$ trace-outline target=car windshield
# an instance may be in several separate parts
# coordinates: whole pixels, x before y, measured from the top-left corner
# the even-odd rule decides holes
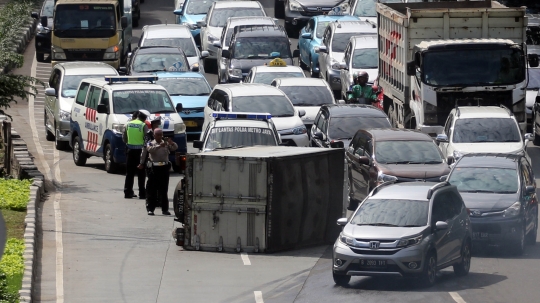
[[[358,3],[353,14],[354,16],[361,17],[377,17],[376,8],[376,4],[377,0],[358,0]],[[379,2],[383,3],[398,3],[405,2],[402,0],[384,0]],[[407,1],[410,2],[416,2],[414,1]]]
[[[145,109],[152,113],[177,113],[166,91],[164,90],[128,90],[114,91],[112,95],[113,97],[114,114],[127,114],[131,115],[132,113],[141,109]]]
[[[372,117],[352,116],[350,117],[331,117],[329,123],[328,132],[329,130],[329,137],[334,139],[345,138],[352,138],[356,132],[360,129],[375,128],[390,128],[392,127],[387,117]]]
[[[213,3],[217,1],[218,0],[190,0],[188,4],[186,9],[185,14],[193,15],[197,15],[206,14]]]
[[[83,5],[75,4],[60,4],[56,6],[54,17],[54,35],[61,38],[76,38],[80,37],[89,38],[108,38],[116,35],[116,20],[114,6],[109,4],[87,4]]]
[[[47,0],[44,5],[41,14],[41,16],[53,17],[55,2],[54,0]]]
[[[337,33],[333,36],[332,45],[332,51],[335,52],[344,52],[347,45],[351,37],[357,35],[354,33]]]
[[[528,83],[527,89],[532,90],[536,90],[540,89],[540,68],[529,68],[528,71],[529,82]]]
[[[510,118],[469,118],[467,119],[458,119],[455,124],[453,133],[452,142],[457,143],[472,143],[495,142],[521,142],[521,135],[519,127],[515,120]]]
[[[424,226],[428,224],[429,201],[397,199],[367,199],[360,205],[353,218],[351,219],[350,224],[363,225],[396,226],[400,227],[411,226]]]
[[[89,78],[99,78],[103,79],[104,75],[106,74],[100,75],[93,74],[93,75],[65,75],[62,81],[61,96],[67,98],[73,98],[76,96],[77,90],[82,79]],[[117,74],[107,74],[113,76]]]
[[[334,103],[334,99],[333,95],[330,91],[326,86],[280,86],[279,89],[283,91],[288,97],[290,99],[294,106],[320,106],[324,104],[330,104]]]
[[[471,192],[494,193],[516,193],[518,189],[518,177],[517,170],[513,169],[490,167],[491,168],[468,167],[455,167],[448,179],[450,184],[455,185],[460,192]]]
[[[213,9],[212,16],[209,23],[209,26],[216,27],[224,27],[226,24],[228,18],[232,17],[255,16],[264,16],[264,12],[258,8],[246,8],[237,7],[233,8],[229,8]]]
[[[277,95],[265,95],[261,96],[247,96],[235,97],[232,101],[232,112],[251,112],[270,113],[274,117],[287,117],[294,116],[294,109],[291,103],[285,96]]]
[[[376,143],[375,148],[375,159],[382,164],[439,164],[443,162],[441,153],[436,144],[432,141],[416,141],[408,140],[410,141],[399,140],[397,141],[381,141]]]
[[[422,65],[424,72],[422,75],[424,83],[436,86],[456,86],[460,87],[490,85],[507,85],[520,83],[525,80],[525,64],[523,50],[509,47],[508,48],[478,49],[442,50],[424,52]]]
[[[193,57],[198,56],[193,40],[190,38],[155,38],[151,39],[145,39],[142,46],[146,47],[159,46],[164,46],[177,47],[182,49],[187,57]]]
[[[274,37],[250,37],[248,38],[240,38],[235,41],[234,44],[233,58],[238,59],[269,59],[273,57],[274,53],[279,53],[278,57],[283,58],[290,58],[290,46],[288,38]]]
[[[305,77],[304,73],[302,72],[257,72],[254,77],[252,83],[258,83],[270,85],[275,78],[286,78],[299,77],[301,78]]]
[[[188,71],[189,65],[185,58],[183,54],[179,53],[168,53],[164,54],[154,53],[147,53],[145,54],[137,54],[134,59],[132,70],[139,73],[146,72],[169,71],[169,70],[178,71]]]
[[[366,49],[356,49],[353,54],[352,63],[352,67],[356,69],[374,69],[378,67],[378,48],[368,48]]]
[[[225,40],[223,44],[224,47],[228,47],[230,43],[235,28],[239,26],[246,25],[244,24],[238,24],[228,28],[226,31],[226,35]],[[266,19],[261,19],[257,18],[249,22],[250,25],[270,25],[270,26],[274,25],[274,22],[269,20],[266,21],[262,21]]]
[[[194,78],[182,77],[175,78],[171,77],[164,78],[160,78],[155,84],[161,85],[166,89],[170,96],[205,96],[210,95],[211,89],[207,81],[203,78],[199,78],[193,77]]]
[[[210,133],[206,141],[204,149],[206,151],[210,150],[237,147],[253,146],[257,145],[272,146],[277,146],[277,142],[271,129],[266,128],[248,127],[216,127],[211,129]]]
[[[317,23],[316,36],[318,39],[322,38],[325,30],[327,26],[331,21],[320,21]]]

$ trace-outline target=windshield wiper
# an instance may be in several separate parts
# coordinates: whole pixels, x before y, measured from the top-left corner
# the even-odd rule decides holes
[[[103,29],[107,29],[111,30],[114,28],[111,26],[96,26],[91,28],[88,30]]]
[[[210,94],[211,93],[200,93],[196,94],[191,95],[193,96],[206,96]]]
[[[386,162],[382,164],[409,164],[412,162],[408,161],[397,161],[395,162]]]
[[[485,190],[468,190],[466,191],[461,191],[459,192],[474,193],[495,193],[495,191]]]
[[[441,161],[434,161],[418,162],[414,162],[410,161],[412,162],[408,162],[408,164],[439,164],[443,162]]]
[[[162,110],[158,111],[153,112],[155,113],[173,113],[176,111],[172,110]]]
[[[294,106],[318,106],[316,105],[311,104],[309,103],[295,103]]]
[[[403,226],[398,226],[401,227],[420,227],[425,225],[401,225]]]
[[[149,70],[139,71],[135,70],[135,72],[140,73],[146,73],[159,72],[166,71],[165,67],[164,69]]]
[[[361,223],[356,225],[361,226],[365,226],[363,225],[372,226],[383,226],[398,227],[398,225],[391,224],[387,223],[367,223],[363,224]]]

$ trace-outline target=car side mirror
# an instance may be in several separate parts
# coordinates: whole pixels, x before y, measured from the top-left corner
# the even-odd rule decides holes
[[[344,148],[344,144],[343,141],[333,141],[331,142],[330,143],[330,147],[333,148]]]
[[[122,29],[124,29],[128,27],[128,20],[126,16],[122,16],[124,17],[121,17],[121,25]]]
[[[408,76],[412,76],[416,74],[416,66],[415,61],[409,61],[407,64],[407,74]]]
[[[293,52],[293,58],[298,58],[300,55],[300,51],[299,49],[295,49]]]
[[[200,149],[204,148],[203,147],[203,141],[198,140],[194,140],[193,143],[193,148]]]
[[[346,63],[345,62],[341,62],[339,65],[339,69],[344,70],[349,70],[349,69]]]
[[[454,158],[453,156],[448,156],[447,159],[447,164],[449,165],[453,164],[455,159]]]
[[[322,45],[320,47],[319,45],[318,52],[321,53],[327,53],[327,49],[326,46]]]
[[[173,13],[176,15],[183,15],[182,8],[178,8],[180,9],[176,9]]]
[[[435,225],[435,231],[445,230],[448,229],[448,223],[447,223],[443,221],[437,221]]]
[[[48,17],[46,16],[41,16],[40,21],[40,22],[43,27],[47,27],[48,25]]]
[[[538,67],[540,63],[539,57],[538,54],[529,54],[528,57],[530,67]]]
[[[46,96],[55,97],[56,95],[56,93],[55,88],[46,88],[45,90],[45,94]]]
[[[526,133],[524,136],[524,140],[528,140],[529,141],[533,139],[533,134],[531,133]]]
[[[369,157],[365,156],[359,156],[358,159],[358,163],[360,164],[367,165],[371,165],[371,159]]]
[[[97,107],[97,112],[101,114],[109,114],[107,106],[104,104],[99,104]]]
[[[342,99],[336,101],[338,102],[336,103],[341,104],[346,104],[346,101]]]
[[[229,59],[230,59],[230,51],[228,50],[222,50],[222,57]]]
[[[206,22],[203,20],[199,20],[201,21],[197,21],[197,24],[200,28],[205,27],[206,27]]]
[[[306,111],[303,109],[299,109],[298,111],[299,117],[302,117],[306,115]]]
[[[118,70],[120,75],[126,75],[127,73],[127,68],[123,66],[118,68],[120,69]]]
[[[176,104],[176,108],[175,106],[177,112],[179,113],[182,112],[183,108],[183,107],[182,103],[180,103]]]
[[[222,45],[220,41],[216,41],[214,42],[213,42],[212,46],[213,44],[213,46],[218,48],[222,48]]]
[[[536,188],[533,186],[529,186],[531,185],[527,186],[526,185],[526,189],[525,191],[527,195],[534,194],[536,192]]]
[[[341,218],[337,220],[337,225],[341,226],[345,226],[348,222],[348,218]]]
[[[200,70],[199,65],[200,64],[196,63],[192,65],[190,69],[192,72],[198,72]]]
[[[445,134],[438,134],[436,138],[436,141],[440,143],[441,142],[448,142],[448,136]]]
[[[301,38],[308,39],[312,39],[312,34],[310,33],[303,33],[301,36]]]
[[[314,138],[319,140],[323,140],[323,133],[321,132],[316,132],[313,136]]]
[[[201,58],[207,58],[209,56],[209,52],[207,51],[202,51],[201,54]]]

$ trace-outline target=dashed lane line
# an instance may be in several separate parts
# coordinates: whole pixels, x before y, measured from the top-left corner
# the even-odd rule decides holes
[[[247,254],[248,253],[241,253],[241,257],[244,264],[245,265],[251,265],[250,259],[249,258]]]
[[[456,303],[466,303],[465,299],[464,301],[463,298],[456,292],[449,292],[449,293]]]
[[[257,303],[264,303],[263,296],[262,297],[262,292],[260,291],[254,291],[255,301]]]

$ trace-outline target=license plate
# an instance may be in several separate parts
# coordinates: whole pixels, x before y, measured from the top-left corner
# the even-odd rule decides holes
[[[361,259],[359,260],[359,264],[361,267],[368,268],[386,268],[387,265],[386,260],[375,260],[365,259]]]
[[[473,239],[487,239],[489,236],[489,234],[485,232],[473,232]]]
[[[197,127],[197,122],[193,121],[184,121],[184,122],[187,128],[188,127]]]

